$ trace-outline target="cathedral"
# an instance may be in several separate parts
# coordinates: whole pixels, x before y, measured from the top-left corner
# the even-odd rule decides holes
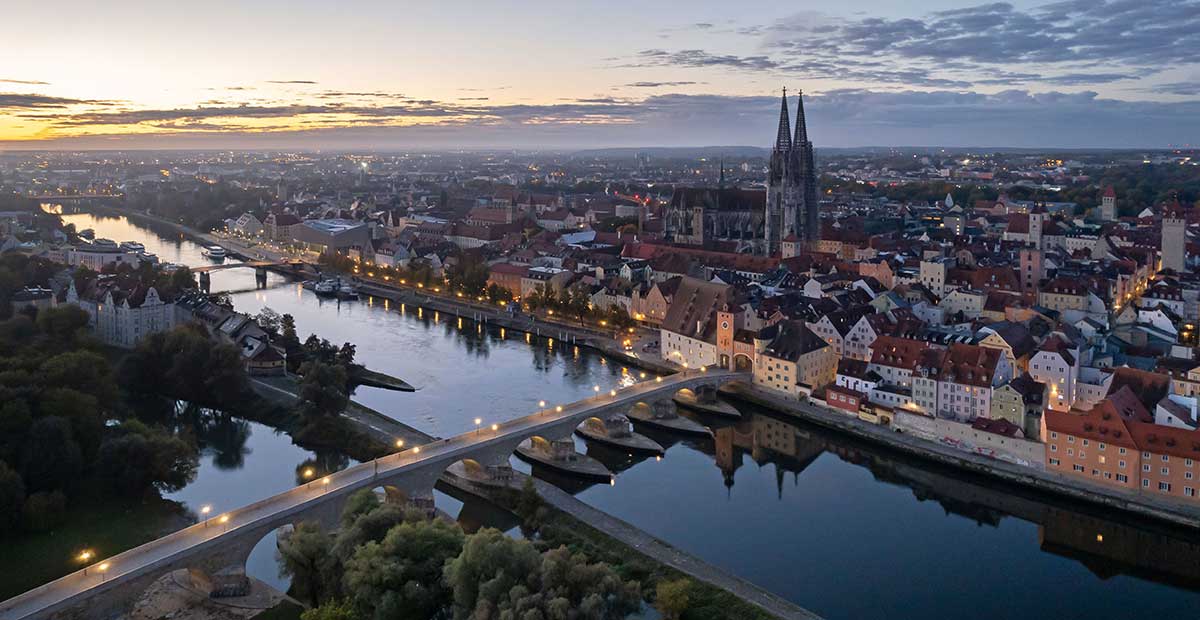
[[[778,254],[785,240],[797,242],[801,247],[809,247],[817,241],[819,231],[818,214],[819,208],[816,175],[812,142],[808,138],[802,94],[798,98],[794,137],[791,132],[785,89],[782,99],[780,116],[776,139],[771,155],[768,172],[768,187],[766,195],[765,236],[768,254]]]
[[[665,215],[665,231],[668,239],[674,243],[763,255],[777,255],[786,248],[793,252],[816,242],[818,231],[818,196],[812,144],[808,138],[802,98],[798,98],[795,131],[792,135],[785,90],[783,98],[778,130],[770,158],[766,191],[725,187],[723,166],[718,188],[676,187]]]

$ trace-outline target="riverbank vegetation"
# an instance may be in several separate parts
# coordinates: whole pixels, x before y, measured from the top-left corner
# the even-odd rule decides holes
[[[508,490],[492,493],[492,500],[521,518],[523,532],[541,548],[563,547],[609,566],[621,577],[638,583],[648,599],[664,618],[676,618],[682,620],[717,620],[731,618],[750,620],[769,620],[774,617],[723,589],[695,579],[645,556],[624,544],[544,502],[535,489],[529,477],[521,491]]]
[[[640,608],[641,593],[639,585],[618,575],[609,566],[563,547],[544,550],[529,541],[510,538],[493,528],[466,535],[457,524],[387,503],[380,503],[373,492],[363,490],[348,502],[337,534],[327,532],[310,523],[303,524],[280,542],[280,558],[283,571],[292,577],[294,594],[315,606],[303,615],[304,620],[338,620],[456,618],[514,618],[529,619],[572,618],[604,620],[623,618]]]

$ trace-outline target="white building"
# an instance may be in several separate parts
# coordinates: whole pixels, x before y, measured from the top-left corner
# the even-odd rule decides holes
[[[153,287],[128,291],[121,290],[113,281],[101,278],[91,285],[84,295],[79,295],[72,282],[68,290],[66,301],[77,305],[89,314],[89,325],[96,337],[106,344],[127,349],[133,348],[143,336],[170,329],[178,323],[175,304],[163,301]]]

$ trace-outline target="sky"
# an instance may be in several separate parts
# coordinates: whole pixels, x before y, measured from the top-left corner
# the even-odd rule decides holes
[[[6,0],[0,51],[0,150],[148,148],[386,150],[433,148],[579,149],[583,148],[730,145],[769,146],[775,134],[781,89],[804,94],[810,136],[817,147],[910,146],[1157,148],[1200,144],[1200,0],[1083,0],[981,3],[957,0],[629,1],[459,0],[455,2],[261,0],[153,3],[118,0]]]

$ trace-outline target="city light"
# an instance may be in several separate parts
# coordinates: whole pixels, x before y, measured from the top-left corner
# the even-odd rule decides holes
[[[397,439],[399,440],[396,440],[395,445],[398,449],[402,449],[404,445],[405,441],[401,439]]]

